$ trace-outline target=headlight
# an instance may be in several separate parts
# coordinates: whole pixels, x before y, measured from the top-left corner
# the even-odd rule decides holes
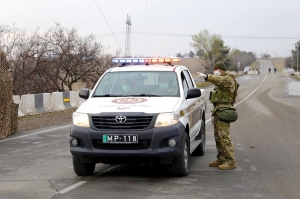
[[[156,120],[155,127],[160,127],[169,126],[175,124],[179,122],[179,112],[176,112],[172,113],[163,113],[159,114]]]
[[[79,126],[86,127],[90,127],[89,120],[89,118],[87,114],[74,112],[73,115],[73,124]]]

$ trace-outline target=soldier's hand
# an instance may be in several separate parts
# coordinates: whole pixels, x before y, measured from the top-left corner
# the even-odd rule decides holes
[[[198,78],[207,78],[207,75],[203,73],[199,72],[198,73]]]

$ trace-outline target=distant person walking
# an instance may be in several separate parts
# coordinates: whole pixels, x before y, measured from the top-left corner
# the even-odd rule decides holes
[[[276,68],[274,68],[274,74],[276,74]]]
[[[269,68],[269,75],[271,72],[271,68]]]

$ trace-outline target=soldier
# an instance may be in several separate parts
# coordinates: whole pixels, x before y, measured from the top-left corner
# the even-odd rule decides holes
[[[210,96],[210,100],[214,107],[211,120],[214,127],[214,133],[217,150],[218,151],[217,160],[209,164],[210,167],[217,167],[221,170],[225,170],[232,169],[236,168],[237,166],[234,154],[234,149],[231,140],[229,136],[230,130],[230,123],[228,122],[221,121],[218,116],[218,109],[222,107],[233,108],[233,104],[235,101],[238,85],[233,75],[226,73],[226,69],[223,62],[217,62],[214,66],[214,75],[209,74],[199,73],[199,77],[204,78],[206,81],[211,82],[215,85],[214,91],[211,92]]]

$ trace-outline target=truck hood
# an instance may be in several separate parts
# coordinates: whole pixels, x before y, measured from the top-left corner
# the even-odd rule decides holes
[[[90,98],[86,101],[78,108],[76,112],[87,113],[95,114],[103,112],[135,112],[156,113],[169,112],[173,112],[174,109],[180,98],[178,97],[116,97],[118,98],[112,97],[101,97],[97,98]]]

